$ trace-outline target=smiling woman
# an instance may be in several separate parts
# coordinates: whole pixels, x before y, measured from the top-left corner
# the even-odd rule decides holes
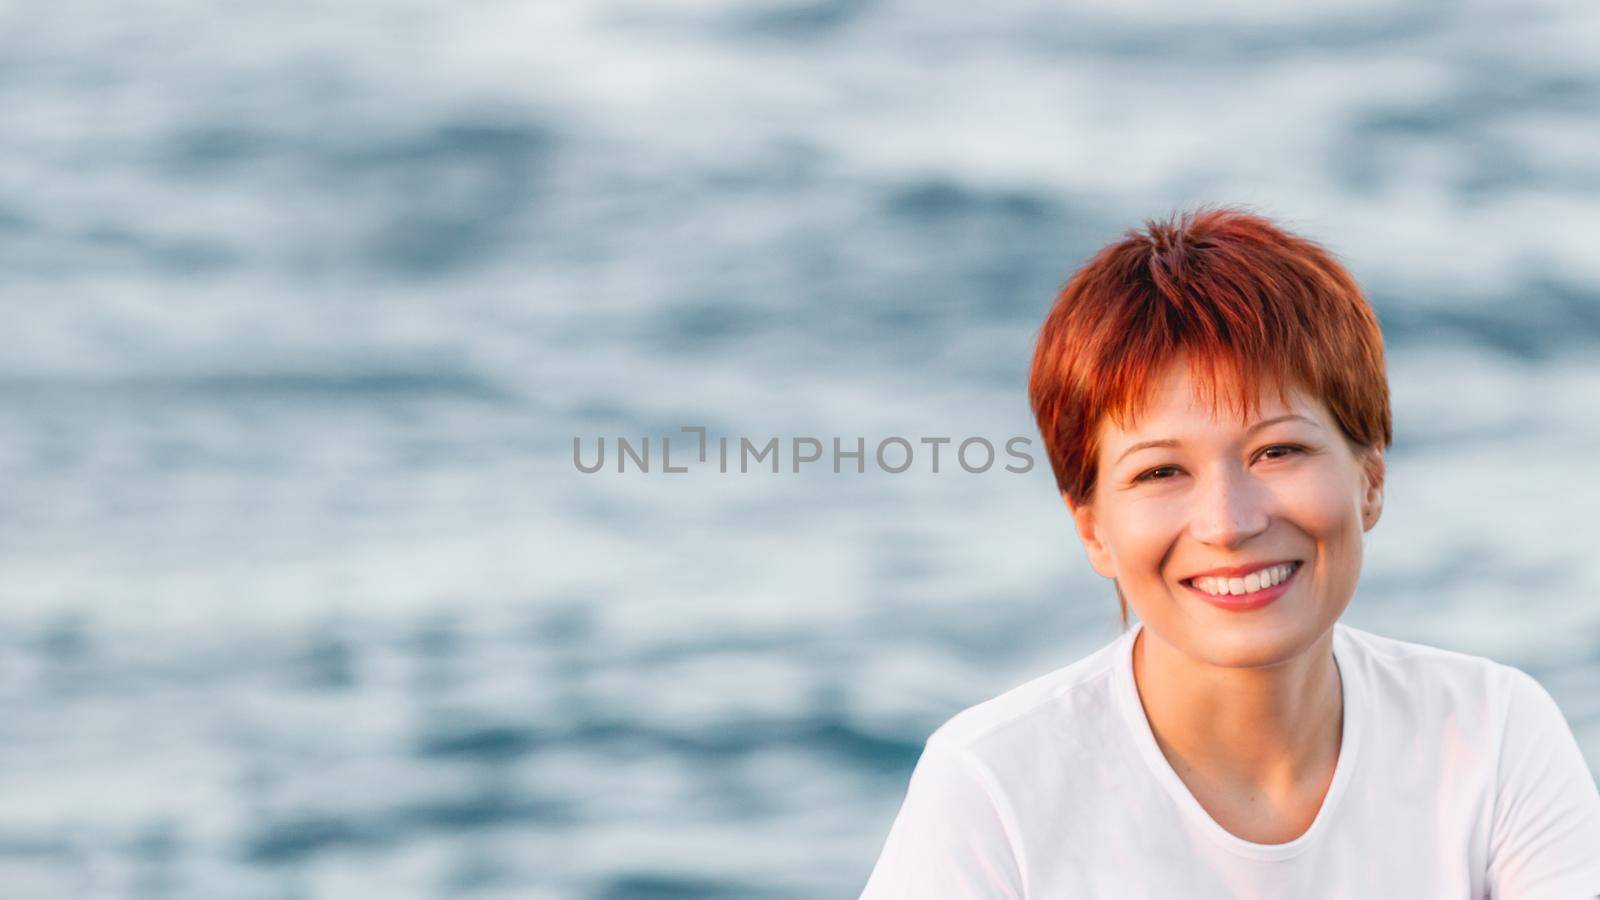
[[[1493,660],[1386,638],[1339,623],[1359,580],[1365,536],[1380,520],[1391,419],[1379,323],[1350,274],[1325,250],[1257,215],[1208,208],[1154,223],[1105,248],[1067,282],[1040,331],[1030,384],[1031,399],[1061,494],[1093,569],[1115,583],[1125,633],[1092,655],[960,712],[930,736],[863,898],[1438,897],[1540,900],[1600,895],[1600,795],[1559,708],[1531,676]]]

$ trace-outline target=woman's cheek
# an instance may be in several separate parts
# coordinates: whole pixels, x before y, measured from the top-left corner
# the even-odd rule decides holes
[[[1129,545],[1138,547],[1141,555],[1164,555],[1167,547],[1184,526],[1185,514],[1183,505],[1170,498],[1148,498],[1135,509],[1130,509],[1130,513],[1124,524],[1124,532],[1129,538]]]
[[[1329,473],[1319,473],[1320,477],[1288,479],[1281,486],[1281,505],[1284,512],[1304,530],[1330,539],[1339,537],[1349,530],[1353,521],[1358,531],[1360,526],[1358,498],[1351,493],[1344,479]]]

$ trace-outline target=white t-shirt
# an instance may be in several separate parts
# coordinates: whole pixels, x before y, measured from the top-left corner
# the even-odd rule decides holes
[[[1232,835],[1211,818],[1170,766],[1154,739],[1132,678],[1132,650],[1139,624],[1092,655],[958,713],[930,736],[862,898],[872,900],[964,900],[968,898],[1163,900],[1324,898],[1432,900],[1590,900],[1600,894],[1600,794],[1569,727],[1550,695],[1527,673],[1487,659],[1382,637],[1339,623],[1332,648],[1343,686],[1344,722],[1336,770],[1314,823],[1288,844],[1258,844]]]

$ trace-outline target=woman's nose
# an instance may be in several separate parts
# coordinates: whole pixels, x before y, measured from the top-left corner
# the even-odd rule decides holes
[[[1195,538],[1205,543],[1230,548],[1237,547],[1266,529],[1270,520],[1270,495],[1244,471],[1217,473],[1205,480],[1197,492],[1191,518],[1191,530]]]

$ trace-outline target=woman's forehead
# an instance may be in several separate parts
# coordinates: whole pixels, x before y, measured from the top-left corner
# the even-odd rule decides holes
[[[1212,377],[1185,367],[1173,366],[1141,397],[1130,403],[1120,416],[1113,414],[1103,424],[1103,430],[1136,432],[1167,423],[1181,422],[1189,427],[1246,428],[1260,421],[1294,412],[1320,422],[1324,419],[1322,403],[1303,386],[1289,379],[1249,382],[1227,373]]]

